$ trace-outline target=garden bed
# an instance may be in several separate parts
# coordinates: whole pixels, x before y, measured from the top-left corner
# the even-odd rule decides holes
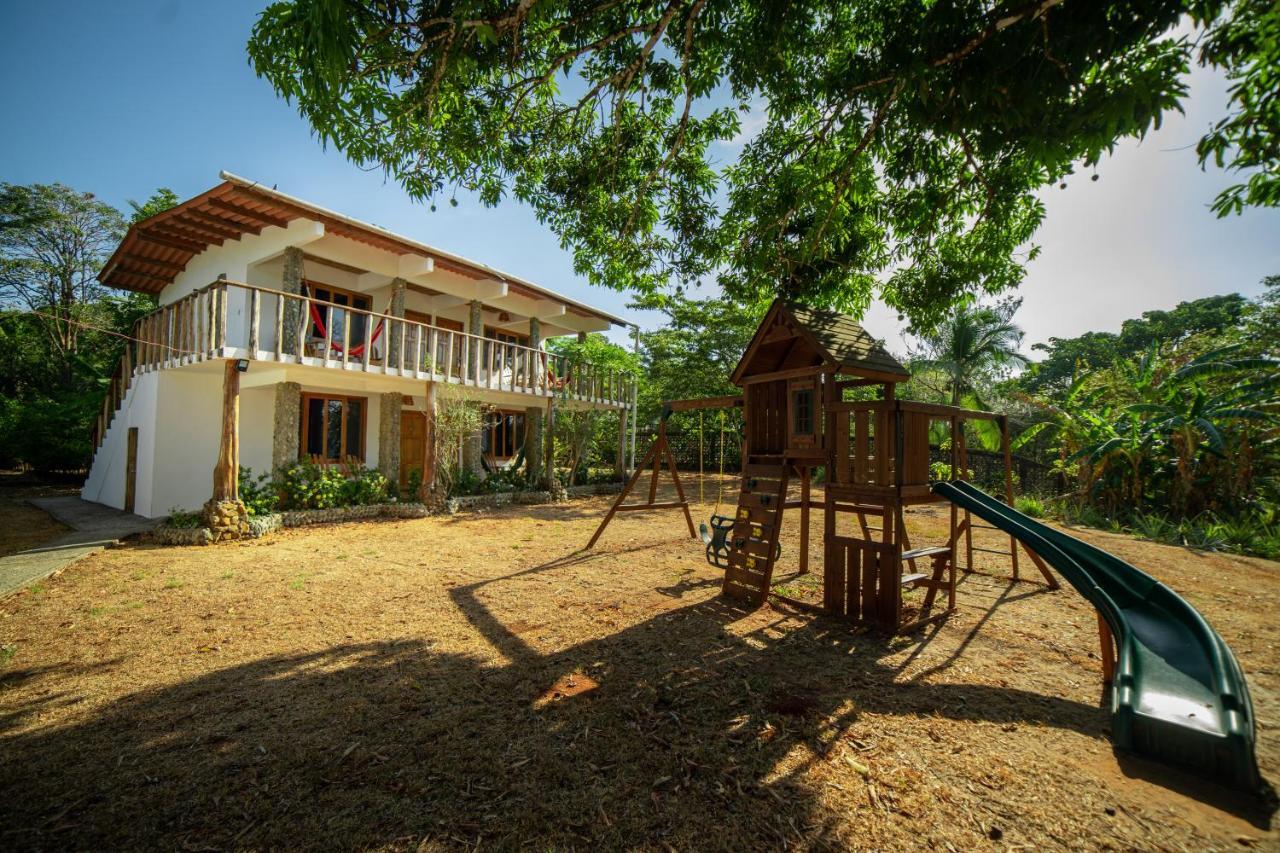
[[[282,528],[292,528],[323,524],[336,524],[384,518],[391,519],[424,518],[436,512],[429,505],[415,502],[393,502],[389,503],[321,509],[292,510],[250,517],[250,539],[260,538]],[[552,493],[545,491],[509,492],[453,497],[444,502],[444,511],[450,514],[479,509],[492,509],[514,505],[535,505],[555,502]],[[175,526],[164,523],[152,533],[152,539],[156,544],[172,546],[189,546],[213,544],[213,534],[208,528],[201,526]],[[567,492],[571,498],[612,494],[621,491],[622,483],[606,483],[568,487]]]

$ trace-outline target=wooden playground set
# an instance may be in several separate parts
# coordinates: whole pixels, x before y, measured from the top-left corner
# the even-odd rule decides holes
[[[724,570],[723,593],[744,603],[760,607],[771,595],[805,606],[770,589],[781,552],[779,542],[785,510],[798,509],[800,525],[799,573],[809,572],[810,510],[823,510],[823,613],[893,632],[907,632],[944,617],[955,609],[957,569],[972,570],[974,551],[973,530],[980,526],[968,511],[951,504],[948,541],[934,544],[912,543],[906,524],[905,507],[947,500],[930,489],[930,433],[938,421],[950,437],[949,478],[962,480],[968,471],[965,423],[985,418],[999,425],[1004,459],[1004,500],[1012,504],[1013,482],[1007,417],[1001,414],[897,399],[895,386],[911,374],[851,318],[778,300],[770,308],[730,378],[743,389],[742,395],[667,402],[654,441],[586,546],[593,547],[617,512],[682,509],[691,536],[698,536],[667,438],[667,420],[674,412],[742,408],[741,486],[733,516],[714,515],[700,528],[708,560]],[[1052,588],[1059,584],[1035,552],[1011,536],[1008,551],[1013,579],[1020,578],[1019,549],[1023,549]],[[920,610],[904,620],[903,589],[924,588]],[[669,472],[678,499],[658,502],[658,486],[664,468]],[[822,500],[812,499],[813,473],[820,466],[826,474]],[[628,503],[628,499],[644,474],[649,473],[647,500]],[[846,400],[846,393],[870,387],[881,390],[877,400]],[[798,497],[789,496],[789,487],[798,482]]]
[[[1155,578],[1111,554],[1018,512],[1014,507],[1008,416],[899,399],[894,388],[910,374],[851,318],[778,300],[771,306],[730,378],[742,395],[666,403],[653,444],[586,546],[593,547],[617,512],[682,509],[691,536],[697,536],[668,439],[667,420],[674,412],[742,407],[741,484],[733,516],[714,515],[700,529],[708,560],[724,570],[723,594],[757,608],[779,593],[772,586],[785,510],[800,510],[799,574],[808,572],[810,510],[823,509],[822,605],[787,600],[837,618],[863,623],[889,634],[909,632],[955,612],[957,569],[973,570],[973,530],[981,525],[1009,536],[1008,554],[1013,581],[1019,580],[1019,548],[1027,555],[1052,590],[1060,586],[1050,566],[1097,610],[1104,681],[1110,685],[1111,731],[1116,746],[1204,772],[1240,789],[1255,790],[1260,783],[1255,751],[1256,725],[1245,677],[1230,649],[1193,606]],[[996,422],[1003,451],[1003,496],[994,497],[966,482],[969,473],[965,425],[980,418]],[[924,545],[911,542],[904,512],[910,506],[945,501],[951,503],[947,541]],[[951,437],[943,471],[931,470],[930,435]],[[669,470],[677,500],[656,500],[662,468]],[[627,502],[644,472],[650,475],[647,502]],[[820,468],[825,476],[822,501],[812,499],[813,473]],[[904,609],[905,588],[924,589],[923,600]],[[793,478],[799,482],[798,497],[788,494]],[[878,399],[845,399],[865,396],[878,387]]]

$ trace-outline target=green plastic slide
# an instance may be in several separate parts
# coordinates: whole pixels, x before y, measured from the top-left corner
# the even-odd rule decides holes
[[[1111,693],[1112,733],[1116,746],[1164,762],[1192,767],[1236,788],[1254,790],[1261,784],[1255,756],[1255,720],[1244,674],[1227,645],[1191,605],[1165,585],[1113,555],[1034,520],[966,482],[938,482],[932,491],[1015,537],[1039,555],[1096,608],[1110,628],[1117,645],[1117,665]]]

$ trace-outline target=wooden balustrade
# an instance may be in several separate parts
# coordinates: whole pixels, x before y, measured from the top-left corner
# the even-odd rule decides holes
[[[634,380],[597,366],[517,344],[276,290],[220,279],[139,319],[111,382],[94,430],[94,448],[98,447],[135,374],[215,359],[238,358],[383,374],[611,407],[631,405]]]

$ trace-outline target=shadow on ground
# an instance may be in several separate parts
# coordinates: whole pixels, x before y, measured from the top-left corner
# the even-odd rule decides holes
[[[706,849],[830,844],[835,820],[799,770],[822,757],[867,712],[1063,727],[1105,738],[1106,716],[1097,706],[995,686],[899,682],[883,641],[822,619],[798,619],[775,611],[776,622],[744,636],[724,629],[745,615],[717,597],[671,610],[609,636],[543,655],[521,637],[530,628],[505,624],[480,602],[480,590],[529,573],[550,572],[592,556],[579,554],[500,578],[450,590],[454,602],[499,654],[488,661],[441,652],[428,640],[349,644],[318,651],[266,658],[128,696],[77,725],[0,736],[4,757],[0,796],[0,823],[6,848],[183,848],[415,846],[426,838],[448,846],[480,842],[504,847],[535,839],[545,846],[663,846]],[[699,583],[663,591],[678,598],[705,586]],[[28,675],[11,671],[0,685]]]

